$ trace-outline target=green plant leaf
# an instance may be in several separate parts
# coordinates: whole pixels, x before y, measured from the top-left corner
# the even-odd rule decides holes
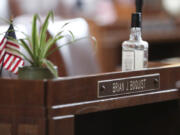
[[[40,48],[42,48],[46,41],[47,35],[47,31],[49,22],[49,18],[52,17],[52,21],[54,19],[54,15],[52,11],[50,11],[47,16],[43,24],[40,34]]]
[[[58,77],[58,73],[56,69],[55,68],[54,64],[50,61],[46,59],[41,60],[43,61],[43,62],[53,75],[57,78]]]
[[[53,38],[47,42],[46,46],[43,51],[44,52],[42,57],[46,58],[47,56],[48,51],[51,49],[51,48],[56,42],[57,41],[65,37],[63,36],[58,36],[60,37]]]
[[[55,38],[61,35],[64,31],[61,31],[59,32],[55,35]]]
[[[38,47],[39,46],[38,43],[38,37],[37,24],[37,20],[38,16],[36,13],[33,17],[32,28],[32,36],[31,34],[32,38],[32,44],[33,52],[35,59],[35,61],[39,61],[37,60],[38,58],[37,59],[38,51],[39,50]]]
[[[62,29],[67,26],[70,22],[66,22],[61,28]]]
[[[41,56],[38,56],[42,59],[46,57],[43,56],[45,56],[45,52],[46,46],[52,42],[53,38],[52,37],[48,37],[50,38],[46,41],[45,45],[43,45],[43,47],[41,49],[41,53],[39,55]]]
[[[73,40],[74,41],[75,41],[75,37],[73,33],[71,33],[73,32],[69,30],[69,32]]]
[[[47,57],[59,49],[65,46],[67,46],[77,41],[78,41],[88,38],[89,36],[85,37],[84,37],[77,39],[74,40],[61,45],[53,49],[47,53],[46,57]]]
[[[27,43],[22,39],[20,39],[21,44],[24,49],[26,50],[33,60],[34,60],[33,52],[32,51],[29,47]]]
[[[31,49],[32,51],[32,42],[30,38],[28,37],[27,37],[23,40],[27,40],[29,44],[29,46]]]

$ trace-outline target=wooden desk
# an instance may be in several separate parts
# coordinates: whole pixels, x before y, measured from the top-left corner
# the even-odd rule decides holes
[[[171,66],[167,67],[153,68],[147,70],[130,72],[118,72],[76,77],[70,77],[60,78],[56,80],[40,81],[32,81],[16,80],[0,79],[0,134],[7,135],[85,135],[83,134],[90,135],[113,135],[120,134],[129,135],[133,133],[141,135],[161,135],[159,134],[168,135],[179,135],[180,122],[179,101],[180,95],[179,90],[180,70],[180,66]],[[97,93],[97,82],[101,80],[105,80],[147,75],[160,73],[160,88],[154,91],[150,91],[145,93],[137,93],[132,95],[114,96],[98,98]]]
[[[45,85],[43,81],[30,81],[18,80],[0,79],[0,134],[3,135],[45,135],[46,119],[46,115],[45,96],[46,94],[44,88],[45,90]]]

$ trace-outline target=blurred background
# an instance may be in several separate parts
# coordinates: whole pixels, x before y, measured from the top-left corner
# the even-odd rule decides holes
[[[0,0],[0,23],[2,26],[5,22],[2,18],[8,19],[12,16],[15,18],[25,15],[31,15],[37,13],[44,15],[50,10],[54,11],[56,16],[64,20],[76,18],[83,18],[87,21],[90,31],[91,35],[95,36],[97,40],[97,58],[101,68],[101,72],[109,72],[114,71],[119,69],[121,65],[121,45],[123,41],[129,39],[129,32],[131,17],[131,13],[135,11],[135,0]],[[180,61],[179,57],[180,55],[180,0],[144,0],[143,17],[143,39],[149,42],[149,61],[160,61],[170,63],[174,63]],[[77,27],[81,30],[81,25]]]

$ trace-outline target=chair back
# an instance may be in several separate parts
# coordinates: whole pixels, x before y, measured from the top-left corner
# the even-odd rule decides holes
[[[64,46],[59,49],[59,52],[62,56],[62,58],[64,62],[67,75],[67,76],[84,75],[98,73],[100,72],[100,68],[96,57],[96,53],[90,36],[89,31],[88,23],[83,19],[81,18],[77,18],[79,19],[75,19],[64,21],[56,21],[50,25],[48,29],[51,36],[55,36],[61,29],[64,24],[67,23],[69,23],[64,27],[64,31],[66,31],[68,35],[68,31],[71,31],[73,34],[75,38],[75,41],[71,43],[69,43],[72,40],[71,36],[65,38],[65,39],[57,41],[57,46],[60,46],[64,44],[68,43],[70,44],[68,44]]]

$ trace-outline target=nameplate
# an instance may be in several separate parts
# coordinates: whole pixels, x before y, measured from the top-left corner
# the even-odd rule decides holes
[[[98,98],[108,97],[113,96],[121,96],[130,95],[139,94],[147,92],[154,91],[158,90],[160,86],[160,74],[148,74],[150,75],[139,76],[124,78],[117,79],[107,80],[98,81]]]

